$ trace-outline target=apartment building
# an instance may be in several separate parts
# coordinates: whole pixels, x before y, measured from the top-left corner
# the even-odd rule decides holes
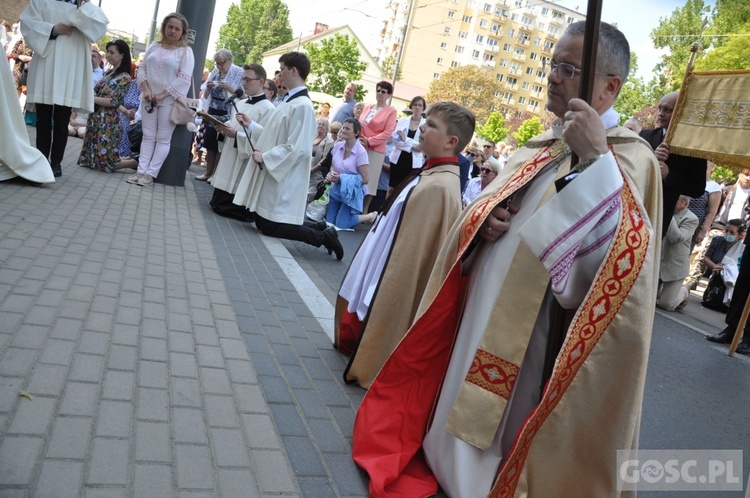
[[[397,57],[403,41],[403,48],[398,81],[427,90],[431,82],[449,68],[470,65],[480,66],[495,76],[498,82],[497,96],[501,98],[500,111],[506,114],[510,110],[527,111],[539,115],[546,103],[546,73],[553,49],[568,24],[585,19],[585,15],[545,0],[394,0],[390,0],[388,7],[389,15],[384,19],[381,34],[381,43],[376,52],[376,58],[382,62],[390,56]]]

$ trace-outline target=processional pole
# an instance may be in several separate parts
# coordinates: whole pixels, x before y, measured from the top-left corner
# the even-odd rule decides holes
[[[587,103],[591,104],[596,72],[596,62],[602,6],[602,0],[588,0],[584,38],[579,91],[578,97]],[[555,299],[551,327],[547,340],[541,388],[543,390],[551,376],[555,363],[566,337],[566,329],[565,310]],[[574,153],[571,157],[571,168],[578,163],[578,158]]]

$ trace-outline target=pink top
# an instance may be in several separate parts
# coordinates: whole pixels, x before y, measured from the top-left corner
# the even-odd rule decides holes
[[[364,108],[360,116],[360,123],[362,126],[362,131],[360,136],[367,138],[369,142],[367,149],[382,153],[386,153],[386,143],[392,139],[392,134],[396,127],[397,121],[396,117],[397,113],[396,109],[387,105],[379,110],[368,124],[364,123],[366,118],[375,105],[373,104],[368,104]]]

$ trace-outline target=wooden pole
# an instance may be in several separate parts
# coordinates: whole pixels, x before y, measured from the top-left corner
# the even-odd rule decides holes
[[[587,13],[581,67],[579,98],[591,104],[595,76],[596,78],[596,62],[602,6],[602,0],[588,0]],[[551,376],[554,365],[566,337],[566,328],[565,311],[555,299],[553,306],[553,315],[551,319],[551,329],[547,339],[541,389],[543,390]],[[572,153],[571,162],[571,168],[579,162],[577,156]],[[551,293],[551,285],[547,291]]]
[[[734,336],[729,348],[728,353],[729,356],[733,356],[743,335],[743,331],[747,321],[750,314],[750,295],[749,295],[742,312],[740,320],[734,334]]]

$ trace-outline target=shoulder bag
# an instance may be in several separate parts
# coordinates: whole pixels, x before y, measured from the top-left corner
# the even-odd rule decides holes
[[[181,97],[176,98],[170,113],[170,121],[177,125],[185,125],[195,120],[195,111],[199,105],[199,100],[195,98],[195,89],[194,80],[191,74],[192,94],[193,98]],[[180,62],[180,69],[182,66],[182,61],[187,48],[186,47]]]

